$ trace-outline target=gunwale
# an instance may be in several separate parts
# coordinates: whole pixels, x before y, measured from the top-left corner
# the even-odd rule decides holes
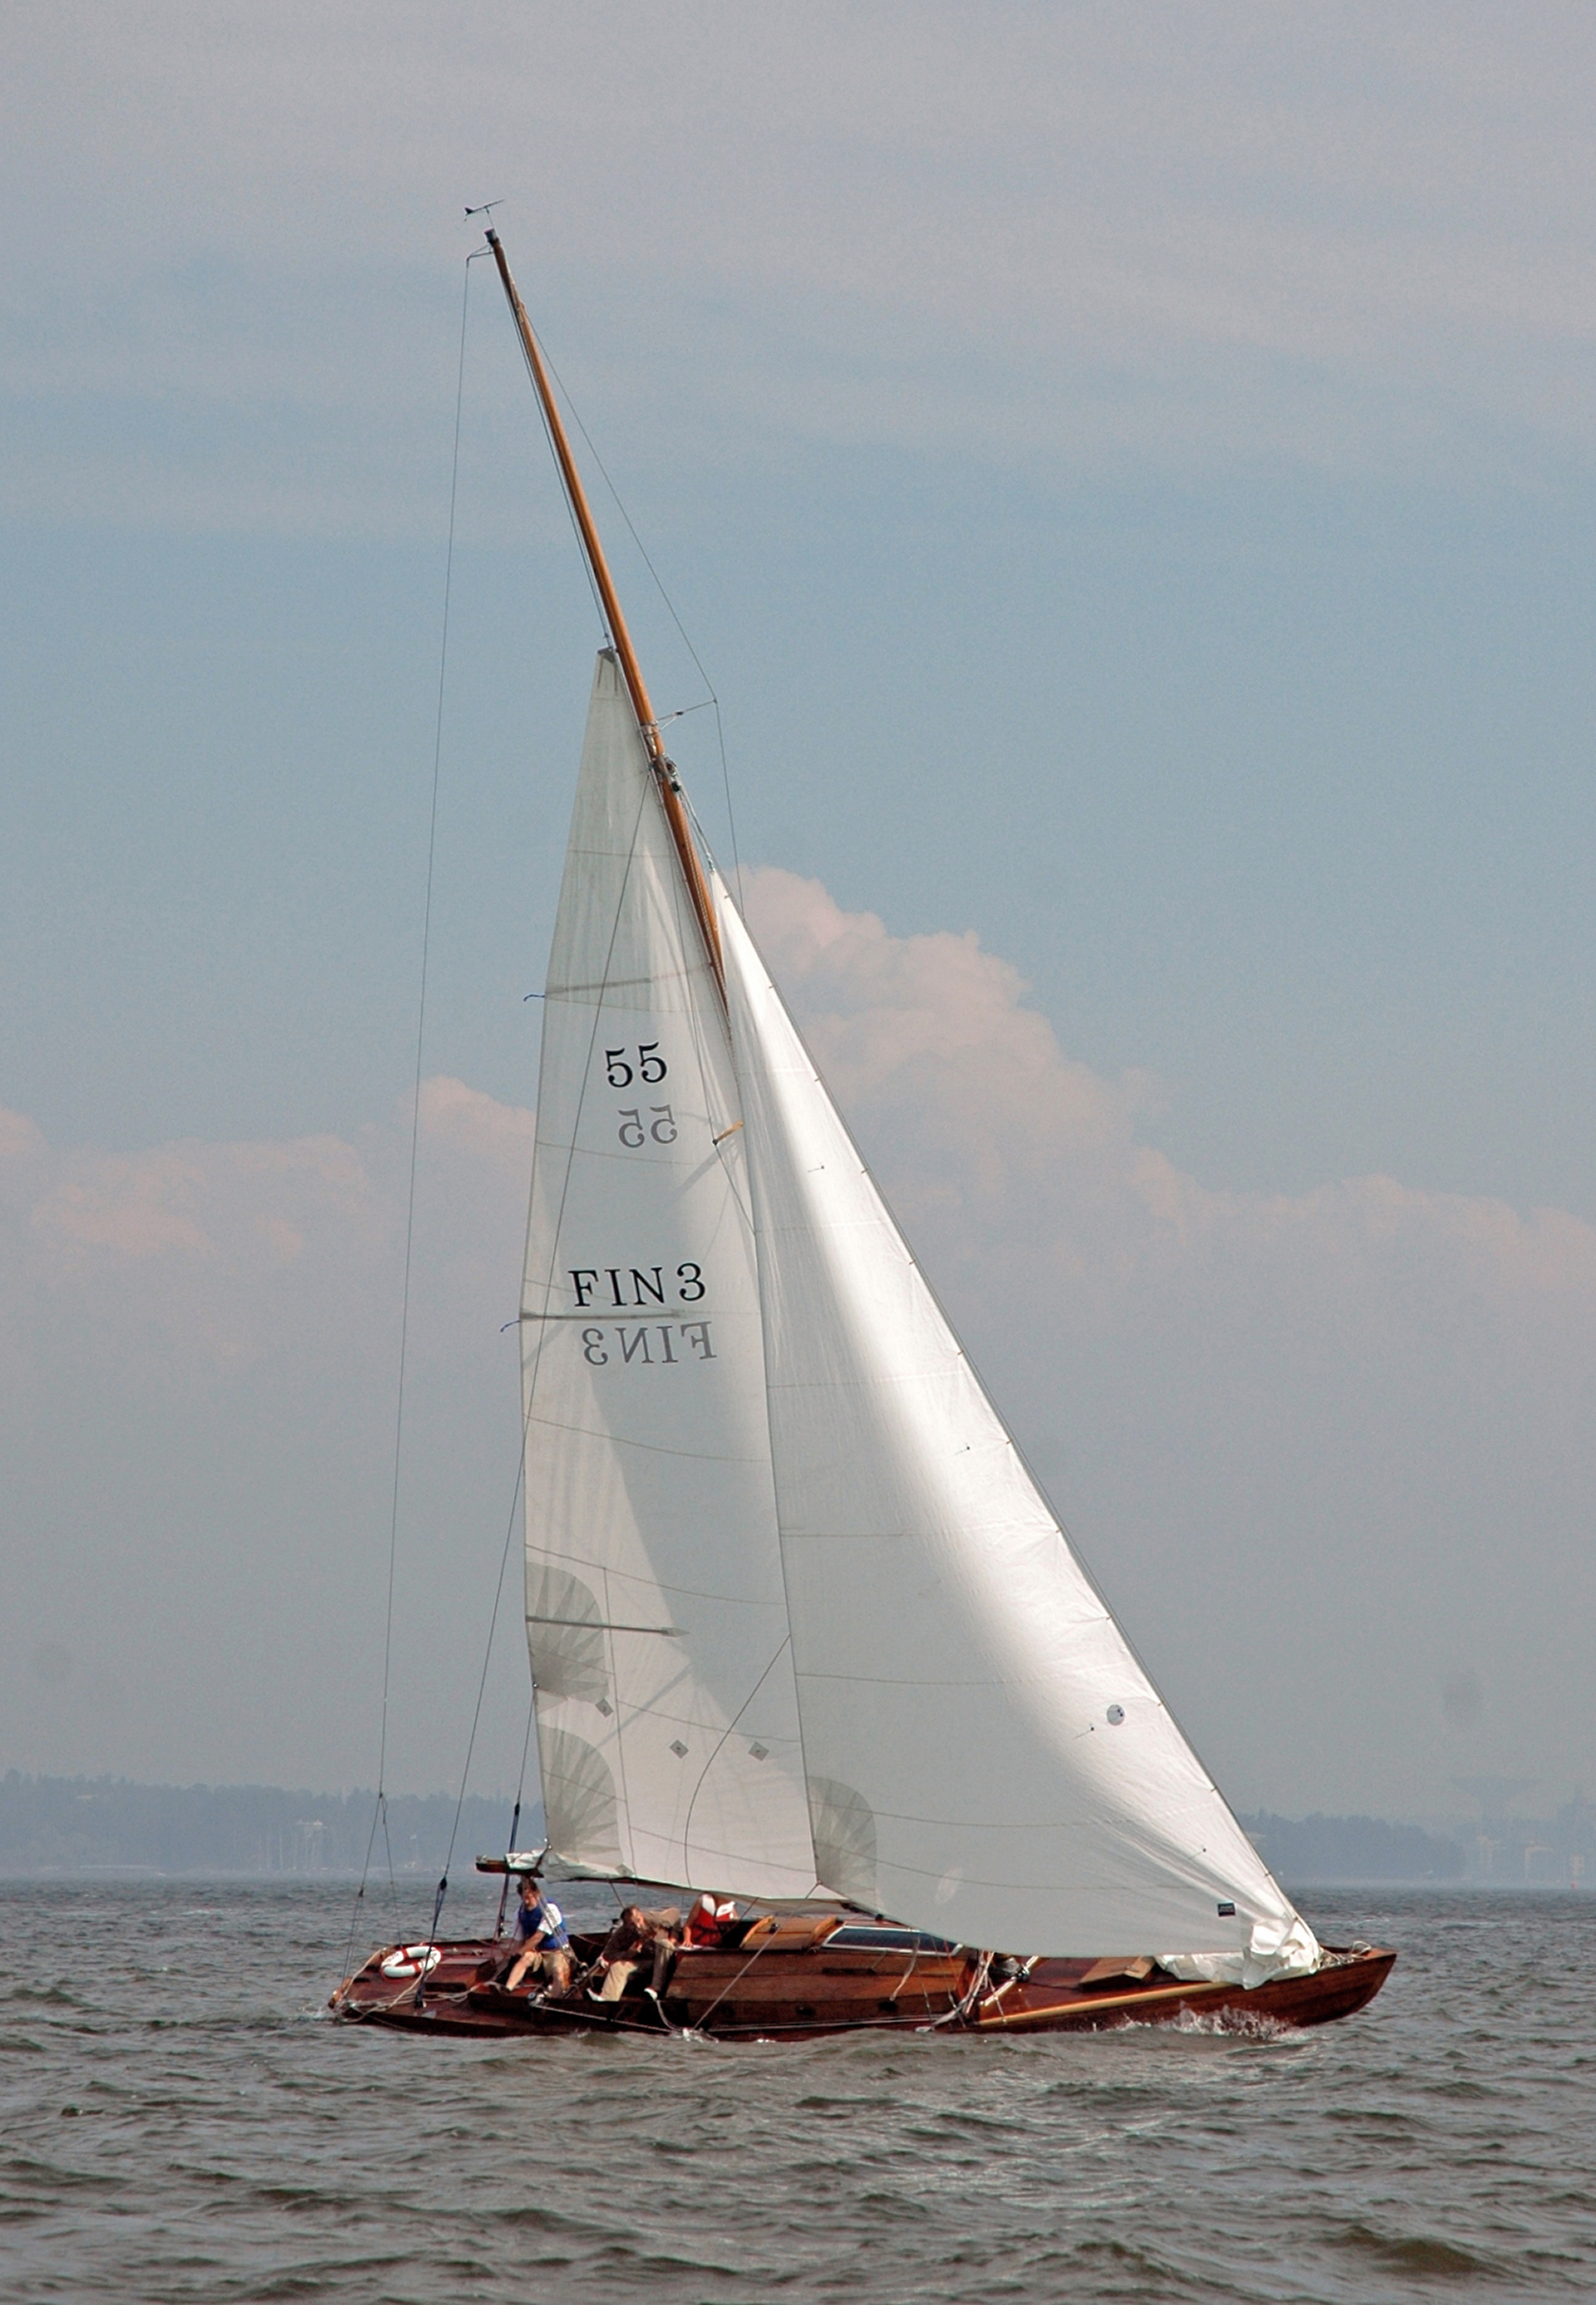
[[[1038,1959],[1016,1975],[994,1983],[974,1951],[912,1952],[856,1944],[829,1948],[822,1936],[810,1946],[683,1948],[659,2004],[634,1993],[612,2004],[593,2002],[578,1985],[557,2001],[510,1994],[494,1980],[508,1950],[505,1939],[438,1941],[426,1975],[395,1980],[382,1967],[407,1949],[381,1946],[333,1993],[328,2006],[338,2019],[421,2032],[534,2041],[573,2031],[704,2035],[721,2040],[811,2040],[853,2031],[911,2031],[966,2037],[1153,2026],[1252,2032],[1310,2028],[1355,2012],[1380,1992],[1397,1955],[1377,1946],[1326,1947],[1326,1961],[1311,1974],[1278,1978],[1258,1986],[1184,1981],[1155,1968],[1148,1978],[1088,1984],[1087,1972],[1104,1965],[1080,1959]],[[598,1954],[602,1937],[573,1932],[579,1979]]]

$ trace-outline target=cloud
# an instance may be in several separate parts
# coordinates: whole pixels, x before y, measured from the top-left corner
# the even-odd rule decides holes
[[[303,1307],[280,1291],[284,1273],[309,1258],[306,1289],[311,1297],[340,1275],[344,1302],[357,1278],[363,1296],[391,1247],[393,1220],[354,1148],[331,1136],[276,1144],[182,1142],[126,1156],[81,1149],[54,1156],[36,1131],[30,1147],[31,1192],[13,1199],[3,1251],[12,1289],[26,1294],[36,1320],[59,1323],[110,1322],[120,1335],[140,1338],[149,1372],[209,1359],[223,1365],[250,1361],[289,1333]]]
[[[1572,1215],[1363,1176],[1295,1195],[1215,1192],[1145,1142],[1139,1125],[1159,1092],[1142,1075],[1105,1079],[1067,1057],[1013,969],[967,935],[893,936],[874,915],[843,914],[819,884],[768,870],[750,879],[750,914],[822,1068],[993,1391],[1204,1756],[1237,1799],[1279,1805],[1445,1810],[1455,1804],[1451,1756],[1434,1697],[1465,1655],[1500,1697],[1478,1731],[1497,1765],[1574,1782],[1596,1772],[1581,1626],[1596,1605],[1596,1230]]]
[[[873,914],[844,913],[819,883],[768,869],[750,876],[750,917],[836,1093],[1000,1405],[1199,1749],[1241,1805],[1428,1813],[1452,1808],[1462,1736],[1471,1765],[1567,1785],[1596,1774],[1583,1640],[1596,1600],[1596,1231],[1573,1216],[1365,1176],[1293,1195],[1219,1193],[1176,1168],[1145,1135],[1160,1088],[1142,1073],[1108,1079],[1068,1056],[1014,968],[967,933],[896,936]],[[360,1747],[390,1511],[410,1131],[401,1114],[359,1138],[166,1145],[136,1154],[53,1151],[23,1118],[0,1120],[0,1293],[18,1557],[17,1673],[43,1646],[70,1646],[92,1701],[50,1724],[38,1686],[4,1733],[38,1765],[73,1765],[191,1770],[180,1754],[237,1743],[236,1774],[315,1775],[318,1753]],[[410,1780],[431,1784],[480,1663],[481,1621],[511,1511],[519,1431],[512,1335],[533,1117],[454,1078],[424,1084],[400,1491],[402,1639]],[[128,1642],[159,1659],[177,1592],[187,1629],[136,1730],[97,1727],[94,1708]],[[525,1686],[513,1639],[502,1646],[501,1723],[515,1749]]]
[[[893,1168],[905,1220],[935,1222],[941,1251],[964,1266],[1006,1269],[1008,1285],[1028,1290],[1091,1281],[1094,1314],[1107,1308],[1108,1289],[1286,1286],[1386,1304],[1389,1319],[1430,1315],[1440,1303],[1484,1296],[1500,1311],[1551,1303],[1596,1306],[1596,1229],[1558,1209],[1523,1216],[1500,1201],[1413,1189],[1380,1175],[1337,1182],[1297,1197],[1211,1192],[1138,1137],[1138,1118],[1160,1102],[1159,1083],[1142,1072],[1108,1079],[1065,1054],[1048,1019],[1028,1006],[1020,973],[982,948],[973,931],[894,937],[872,914],[844,914],[819,883],[767,867],[748,879],[750,915],[839,1100]]]
[[[410,1135],[403,1111],[347,1140],[183,1141],[130,1153],[51,1146],[23,1116],[0,1115],[0,1412],[9,1476],[0,1510],[8,1586],[0,1637],[0,1748],[15,1765],[159,1777],[370,1782],[390,1527],[398,1571],[392,1782],[439,1787],[457,1770],[515,1477],[519,1428],[514,1341],[499,1331],[515,1304],[531,1117],[446,1078],[424,1085],[396,1518],[395,1443]],[[525,1714],[525,1666],[501,1636],[488,1710],[495,1752],[520,1749]],[[39,1662],[71,1658],[71,1686]]]
[[[524,1196],[530,1174],[535,1133],[535,1113],[525,1108],[506,1104],[450,1076],[434,1076],[422,1084],[420,1110],[422,1131],[429,1142],[483,1163]]]
[[[127,1156],[82,1148],[55,1154],[31,1120],[0,1109],[0,1155],[12,1177],[3,1253],[12,1290],[81,1318],[92,1308],[162,1340],[157,1355],[187,1365],[209,1358],[222,1365],[346,1341],[350,1319],[372,1320],[398,1294],[403,1252],[407,1150],[402,1127],[371,1130],[361,1146],[326,1135],[281,1142],[174,1142]],[[446,1076],[424,1082],[420,1103],[421,1205],[436,1198],[454,1202],[458,1246],[524,1204],[533,1117]]]
[[[0,1106],[0,1162],[21,1164],[37,1161],[46,1151],[46,1144],[42,1132],[30,1117]]]
[[[1596,38],[1585,11],[1426,4],[1406,11],[1243,6],[1113,12],[874,1],[790,12],[672,0],[503,11],[269,1],[246,12],[143,4],[110,13],[79,4],[8,16],[7,83],[21,93],[4,162],[13,191],[4,376],[50,451],[16,485],[131,515],[141,501],[231,523],[368,533],[415,525],[410,464],[430,489],[463,202],[494,189],[540,308],[567,318],[615,440],[670,398],[674,452],[695,404],[694,453],[712,461],[820,438],[1089,464],[1428,461],[1439,476],[1460,447],[1496,468],[1586,453],[1592,322],[1592,157],[1581,103]],[[63,296],[56,258],[73,246],[78,293]]]

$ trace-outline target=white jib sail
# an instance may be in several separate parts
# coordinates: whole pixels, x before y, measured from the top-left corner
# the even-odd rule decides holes
[[[809,1894],[815,1880],[774,1508],[761,1337],[739,1106],[726,1021],[627,693],[607,651],[597,667],[547,989],[522,1313],[528,1628],[548,1839],[559,1858],[596,1870],[769,1897]]]
[[[913,1260],[829,1098],[728,896],[717,885],[752,1188],[776,1485],[817,1866],[836,1892],[962,1943],[1019,1952],[1159,1954],[1178,1969],[1248,1981],[1315,1965],[1320,1951],[1206,1774],[1082,1571]]]

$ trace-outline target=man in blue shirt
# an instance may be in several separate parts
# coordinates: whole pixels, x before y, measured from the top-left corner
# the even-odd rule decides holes
[[[520,1899],[513,1927],[513,1935],[525,1946],[514,1961],[505,1979],[505,1990],[514,1992],[530,1974],[546,1976],[556,1997],[567,1992],[573,1973],[569,1935],[560,1909],[544,1894],[536,1877],[528,1875],[522,1879]]]

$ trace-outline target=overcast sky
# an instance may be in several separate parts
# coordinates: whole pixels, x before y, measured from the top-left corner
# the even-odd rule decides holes
[[[1579,6],[745,6],[51,5],[0,20],[5,689],[0,1310],[7,1417],[0,1766],[349,1785],[374,1773],[406,1142],[468,203],[488,199],[565,381],[718,693],[756,924],[936,1282],[1154,1675],[1237,1805],[1432,1815],[1464,1807],[1457,1775],[1527,1775],[1541,1807],[1596,1781],[1592,1677],[1596,1067],[1591,960],[1596,21]],[[395,1649],[395,1784],[432,1789],[457,1777],[515,1476],[514,1307],[540,984],[596,626],[492,276],[475,265],[469,293]],[[662,710],[707,692],[594,470],[599,506]],[[512,1607],[500,1627],[478,1783],[514,1782],[526,1697]],[[733,848],[711,712],[674,732],[716,846]]]

